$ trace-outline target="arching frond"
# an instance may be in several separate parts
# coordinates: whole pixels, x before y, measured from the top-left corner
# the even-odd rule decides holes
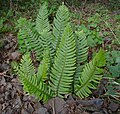
[[[63,35],[62,34],[62,39],[61,41],[55,57],[53,66],[50,77],[51,82],[50,83],[51,89],[55,92],[55,96],[61,96],[66,94],[70,92],[71,88],[71,86],[73,79],[73,75],[75,71],[76,57],[75,39],[75,38],[71,29],[70,25],[68,25],[65,29]]]
[[[53,41],[53,46],[55,50],[56,50],[59,45],[60,40],[61,42],[62,35],[64,31],[64,29],[67,25],[70,19],[70,17],[69,12],[67,7],[63,4],[64,5],[60,6],[56,14],[56,17],[54,18],[53,25],[53,36],[54,34]]]
[[[33,68],[32,62],[30,58],[29,54],[25,54],[27,55],[24,55],[22,60],[21,61],[19,68],[20,69],[16,69],[17,71],[17,73],[20,77],[21,82],[23,83],[24,89],[24,90],[30,94],[34,95],[41,100],[46,101],[50,98],[52,97],[52,93],[51,91],[46,84],[41,81],[43,80],[38,81],[40,82],[38,83],[37,77],[35,73],[34,66]]]
[[[101,49],[96,55],[92,61],[90,63],[86,64],[84,69],[83,70],[82,74],[79,78],[79,83],[76,87],[75,92],[76,95],[82,98],[89,96],[89,95],[91,92],[90,88],[91,89],[96,89],[96,87],[97,86],[93,85],[99,83],[99,81],[102,77],[103,70],[102,68],[105,64],[105,58],[104,51]]]

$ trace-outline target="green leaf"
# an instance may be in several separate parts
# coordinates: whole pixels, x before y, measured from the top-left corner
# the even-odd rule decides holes
[[[43,59],[40,64],[38,68],[37,77],[37,83],[39,84],[41,80],[44,81],[46,81],[48,78],[48,76],[50,68],[50,55],[49,50],[47,47],[44,51]]]
[[[77,31],[75,32],[77,36],[76,40],[76,44],[77,56],[77,63],[84,63],[87,59],[88,51],[87,40],[85,35],[83,31],[79,31],[78,33]]]
[[[63,95],[70,93],[71,87],[71,85],[73,81],[73,76],[75,72],[76,56],[76,51],[75,38],[71,29],[70,25],[66,25],[68,26],[66,27],[62,36],[62,40],[61,41],[58,49],[57,50],[52,69],[50,77],[51,82],[50,83],[51,89],[54,91],[55,95],[55,96],[59,96],[61,97]]]
[[[34,95],[41,100],[46,101],[50,98],[52,97],[52,93],[50,89],[51,88],[47,88],[49,87],[44,83],[43,82],[42,80],[39,80],[39,84],[38,82],[37,78],[38,79],[35,73],[35,70],[33,66],[32,61],[30,58],[29,54],[25,54],[27,55],[24,55],[22,60],[21,61],[21,62],[18,69],[17,65],[14,66],[16,72],[17,70],[17,74],[18,74],[23,85],[25,91],[32,95]]]
[[[48,19],[48,13],[49,15],[47,8],[47,4],[45,3],[40,7],[39,12],[37,16],[36,23],[36,29],[39,34],[43,33],[41,32],[46,32],[46,33],[50,31],[50,25]]]
[[[117,64],[113,66],[112,65],[108,67],[110,72],[111,72],[113,77],[119,77],[120,75],[120,63]]]
[[[31,30],[32,28],[33,30],[33,24],[29,21],[28,21],[24,18],[20,18],[18,21],[18,23],[16,29],[18,27],[19,28],[18,37],[18,43],[20,52],[22,52],[23,53],[31,50],[30,39],[29,34]]]
[[[93,93],[91,91],[91,89],[96,89],[96,86],[94,84],[100,83],[99,82],[102,77],[103,70],[102,68],[105,64],[105,57],[104,52],[101,48],[100,50],[96,55],[92,61],[85,65],[85,69],[84,67],[82,74],[79,78],[79,83],[76,87],[75,94],[80,97],[83,98],[89,96],[89,94]]]
[[[53,46],[55,50],[56,50],[59,45],[60,41],[61,41],[62,35],[64,31],[64,30],[68,23],[70,19],[70,17],[68,9],[63,3],[59,8],[56,14],[56,17],[54,18],[53,25]]]
[[[78,31],[80,32],[77,31],[75,32],[76,36],[76,46],[77,60],[77,64],[76,62],[77,66],[76,64],[77,67],[75,73],[73,82],[73,86],[76,86],[74,85],[78,84],[78,77],[80,76],[83,69],[83,65],[79,65],[82,64],[83,64],[87,61],[88,49],[87,44],[87,40],[85,35],[83,31]]]

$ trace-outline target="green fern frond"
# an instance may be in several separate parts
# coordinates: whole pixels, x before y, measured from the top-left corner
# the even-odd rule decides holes
[[[56,53],[56,55],[54,61],[53,68],[51,70],[50,81],[51,79],[50,85],[52,90],[54,91],[55,95],[55,96],[59,96],[61,97],[63,95],[70,93],[72,81],[73,81],[73,75],[75,71],[76,57],[75,39],[72,31],[70,25],[68,25],[65,29],[63,35],[62,34],[62,39],[60,43],[59,47]]]
[[[79,78],[77,78],[81,75],[84,65],[81,65],[82,62],[82,64],[87,61],[88,49],[86,37],[84,33],[82,32],[84,31],[77,31],[75,32],[76,38],[76,46],[77,60],[77,67],[74,75],[73,88],[73,93],[74,91],[75,85],[79,83]]]
[[[41,61],[43,57],[43,53],[44,49],[42,42],[42,39],[38,32],[33,29],[28,31],[29,38],[30,40],[29,45],[31,48],[31,50],[34,50],[36,54],[37,58],[37,60]]]
[[[82,74],[79,78],[79,85],[76,86],[75,94],[80,97],[83,98],[89,96],[89,95],[91,92],[90,88],[91,89],[96,89],[95,85],[93,84],[97,83],[95,84],[99,83],[99,82],[102,77],[103,70],[102,68],[105,64],[105,58],[104,51],[101,49],[96,55],[93,60],[94,61],[89,62],[91,63],[86,64],[84,69],[83,70]]]
[[[31,50],[30,45],[29,46],[30,41],[29,37],[28,30],[32,30],[33,28],[33,26],[31,22],[26,20],[25,18],[20,18],[18,21],[18,26],[19,30],[18,34],[17,38],[18,36],[18,43],[20,52],[22,52],[23,53]]]
[[[19,68],[19,64],[17,62],[13,61],[12,63],[11,61],[11,66],[14,72],[18,75],[19,73],[18,74]]]
[[[84,66],[77,63],[76,64],[76,68],[75,73],[73,79],[74,77],[73,82],[73,88],[72,92],[74,93],[75,86],[78,84],[79,84],[79,77],[82,73],[82,71],[84,67]]]
[[[20,18],[18,22],[20,24],[18,24],[20,28],[18,35],[18,44],[20,45],[19,48],[19,49],[22,53],[32,51],[30,50],[34,50],[36,53],[38,61],[39,59],[40,61],[43,57],[43,51],[44,49],[42,45],[42,41],[41,37],[37,31],[36,31],[31,22],[26,20],[27,19],[21,18]]]
[[[53,61],[55,54],[55,50],[53,49],[52,40],[52,36],[50,32],[46,33],[42,32],[44,33],[41,34],[42,46],[45,50],[46,47],[48,47],[50,51],[50,59]],[[53,62],[52,61],[52,63],[53,63]]]
[[[36,23],[36,29],[40,35],[42,32],[46,32],[46,33],[50,31],[50,25],[48,19],[49,12],[48,14],[48,12],[46,3],[44,3],[39,10],[39,12],[37,16]]]
[[[21,83],[22,81],[24,88],[24,90],[30,94],[34,95],[41,100],[46,101],[50,98],[52,97],[52,93],[51,91],[46,84],[43,83],[41,79],[39,82],[39,84],[37,78],[37,77],[35,73],[34,66],[33,68],[32,60],[30,58],[29,54],[25,54],[27,55],[24,55],[22,60],[21,61],[19,68],[20,69],[16,69],[17,71],[17,73],[20,77]]]
[[[36,54],[37,58],[37,60],[40,60],[38,61],[42,60],[43,56],[43,54],[44,48],[42,42],[43,44],[42,39],[38,32],[37,31],[36,32],[34,28],[30,29],[27,25],[26,27],[25,25],[24,30],[26,33],[21,32],[23,35],[21,36],[22,38],[23,40],[24,38],[23,42],[25,40],[27,42],[27,46],[26,44],[27,48],[29,48],[28,52],[29,51],[34,50]],[[27,37],[27,38],[26,40],[24,36],[25,34]],[[22,48],[25,49],[26,49],[26,47]]]
[[[64,5],[60,6],[56,14],[56,17],[54,18],[53,25],[53,37],[54,35],[53,40],[53,46],[55,50],[56,50],[59,45],[60,40],[61,42],[62,35],[64,31],[64,30],[68,23],[70,19],[70,17],[69,12],[67,7],[63,4]]]
[[[48,14],[47,5],[45,4],[40,8],[36,21],[36,25],[37,26],[33,27],[32,23],[28,21],[24,18],[19,19],[18,23],[19,23],[18,25],[20,29],[18,35],[18,41],[19,47],[22,53],[27,52],[33,50],[36,52],[37,58],[40,62],[42,60],[43,56],[43,51],[46,47],[47,45],[50,49],[50,54],[52,59],[54,55],[55,55],[52,44],[52,38],[50,29],[50,25],[48,19]]]
[[[50,55],[49,50],[47,47],[44,51],[43,59],[40,64],[38,68],[37,77],[37,81],[38,85],[41,80],[44,81],[48,79],[48,75],[50,71]]]
[[[86,62],[87,58],[88,52],[87,40],[85,34],[84,35],[83,31],[77,31],[75,32],[77,37],[76,40],[77,49],[76,47],[77,51],[77,63],[80,63],[78,64]]]
[[[41,38],[42,43],[41,41],[41,43],[44,50],[46,47],[46,46],[49,47],[50,51],[50,54],[51,60],[55,54],[54,52],[56,51],[53,50],[52,41],[52,37],[50,29],[50,26],[48,18],[49,13],[48,12],[46,3],[44,3],[41,7],[37,16],[36,23],[36,29],[38,32]]]
[[[35,77],[36,76],[31,76],[27,77],[29,76],[25,77],[25,76],[23,73],[22,82],[24,86],[24,90],[29,93],[29,94],[34,95],[38,98],[40,99],[38,100],[48,101],[51,97],[52,99],[52,91],[51,91],[49,87],[48,89],[48,87],[45,83],[44,84],[41,80],[38,85],[37,83],[37,81]]]
[[[28,52],[24,57],[23,55],[23,59],[22,59],[20,64],[19,67],[20,65],[18,73],[22,72],[24,72],[26,75],[31,76],[35,75],[35,69],[32,63],[32,60],[30,58],[30,54]],[[21,72],[19,72],[19,71],[20,71]],[[18,74],[18,75],[19,75],[20,74]]]

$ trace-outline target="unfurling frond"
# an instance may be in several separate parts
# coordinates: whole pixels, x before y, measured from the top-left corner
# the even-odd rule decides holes
[[[76,87],[75,92],[76,95],[82,98],[89,96],[90,93],[92,93],[90,89],[96,89],[96,86],[94,84],[100,83],[99,82],[102,77],[103,69],[102,67],[105,65],[105,58],[104,51],[101,49],[96,55],[93,60],[89,63],[85,65],[85,68],[84,68],[81,76],[79,76],[79,83]]]

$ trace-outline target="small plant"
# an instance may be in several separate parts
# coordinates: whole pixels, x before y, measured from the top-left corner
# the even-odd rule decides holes
[[[35,24],[31,24],[27,20],[23,19],[23,20],[19,22],[22,23],[23,21],[23,26],[19,28],[21,28],[19,32],[18,39],[19,48],[23,54],[24,53],[25,53],[19,65],[16,63],[13,64],[15,70],[19,76],[22,83],[23,83],[24,89],[27,92],[33,95],[33,94],[41,100],[46,101],[53,97],[58,96],[63,98],[66,95],[70,94],[74,94],[82,98],[87,97],[92,93],[91,90],[96,88],[96,83],[97,85],[102,77],[103,69],[104,64],[105,66],[105,59],[104,52],[101,48],[100,50],[95,56],[93,60],[86,64],[85,63],[87,59],[87,54],[88,56],[87,49],[88,51],[87,43],[85,35],[82,31],[77,31],[73,32],[70,23],[70,17],[69,12],[67,8],[64,4],[61,5],[58,10],[54,19],[52,27],[49,23],[48,18],[48,12],[46,4],[44,4],[40,9],[38,14],[37,17]],[[40,63],[39,68],[38,66],[37,73],[33,65],[32,60],[30,57],[30,51],[34,51],[36,53],[37,59]]]
[[[0,20],[0,34],[8,32],[12,30],[11,28],[12,28],[10,25],[5,23],[5,21],[8,19],[1,17]]]
[[[109,0],[109,4],[108,5],[109,9],[112,9],[110,10],[115,9],[119,9],[120,5],[120,0]]]
[[[111,74],[115,77],[119,77],[120,73],[120,68],[119,70],[120,66],[119,68],[120,62],[120,52],[116,50],[112,50],[114,51],[108,52],[107,51],[106,56],[107,66]]]
[[[14,29],[12,25],[13,25],[13,23],[14,19],[10,17],[14,16],[13,15],[13,14],[12,10],[7,10],[7,12],[6,14],[3,10],[4,14],[0,17],[0,34],[4,34],[3,33],[14,31],[12,30]]]
[[[120,96],[120,92],[119,94],[120,88],[120,52],[115,50],[111,51],[110,53],[110,51],[106,53],[106,60],[108,71],[105,75],[105,78],[108,78],[108,85],[106,86],[107,90],[105,94],[106,95],[114,97],[116,99],[118,99]]]

